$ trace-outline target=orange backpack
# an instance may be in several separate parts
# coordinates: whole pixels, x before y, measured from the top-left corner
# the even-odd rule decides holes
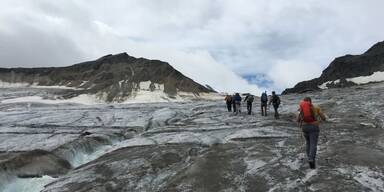
[[[300,104],[300,111],[302,116],[301,116],[303,121],[307,123],[311,123],[316,121],[316,119],[314,113],[313,105],[310,102],[306,101],[301,101]]]

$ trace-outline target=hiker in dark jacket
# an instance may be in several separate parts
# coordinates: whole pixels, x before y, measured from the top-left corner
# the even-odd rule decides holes
[[[260,99],[261,101],[261,110],[262,116],[267,116],[267,110],[268,98],[266,90],[265,92],[263,92]]]
[[[241,113],[240,106],[241,108],[241,101],[242,99],[240,95],[238,94],[240,93],[236,93],[233,99],[235,103],[236,108],[235,111],[236,111],[236,115],[239,113]]]
[[[270,100],[269,103],[269,107],[272,103],[274,110],[275,113],[274,114],[275,119],[279,119],[279,115],[278,110],[280,104],[280,100],[279,96],[276,95],[275,91],[272,91],[272,95]]]
[[[228,111],[229,112],[233,111],[232,110],[232,96],[230,95],[226,95],[225,99]]]
[[[254,96],[250,94],[249,94],[245,97],[244,102],[247,102],[247,107],[248,115],[251,115],[252,113],[252,104],[254,100]]]

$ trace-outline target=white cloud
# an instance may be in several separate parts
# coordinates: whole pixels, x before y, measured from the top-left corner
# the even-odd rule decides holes
[[[239,74],[266,74],[275,81],[274,88],[282,89],[291,86],[300,81],[316,77],[334,58],[348,53],[359,54],[375,43],[384,39],[384,25],[380,25],[383,14],[384,0],[341,0],[337,1],[325,0],[235,0],[192,0],[116,0],[112,2],[101,0],[22,0],[18,1],[3,0],[0,15],[0,66],[7,67],[26,66],[61,66],[92,59],[111,53],[126,52],[131,55],[163,60],[169,62],[186,75],[201,83],[208,84],[220,90],[231,92],[237,89],[258,89],[249,85],[229,70]],[[306,68],[311,70],[300,70]]]
[[[271,80],[273,80],[275,83],[276,88],[280,90],[286,88],[287,86],[290,87],[294,86],[297,82],[307,79],[320,76],[321,66],[319,66],[309,62],[296,61],[292,60],[279,60],[281,61],[276,61],[276,64],[271,67],[267,74]]]

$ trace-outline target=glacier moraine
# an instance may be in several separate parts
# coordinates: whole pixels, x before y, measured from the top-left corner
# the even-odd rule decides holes
[[[169,103],[131,104],[111,104],[85,105],[72,103],[31,101],[27,98],[43,97],[50,101],[61,94],[60,90],[24,88],[0,88],[0,191],[32,192],[36,191],[53,192],[96,191],[104,192],[123,191],[328,191],[384,191],[384,111],[384,83],[367,85],[342,89],[331,89],[309,94],[328,116],[330,120],[321,124],[321,131],[318,149],[318,169],[310,170],[304,159],[301,135],[298,127],[294,120],[298,102],[305,95],[294,95],[282,96],[281,117],[278,121],[274,119],[271,110],[268,117],[260,117],[258,101],[253,106],[254,114],[249,116],[244,113],[236,116],[232,113],[227,112],[223,101],[204,101]]]

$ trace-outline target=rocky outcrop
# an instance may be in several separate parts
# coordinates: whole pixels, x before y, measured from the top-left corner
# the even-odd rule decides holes
[[[97,94],[107,101],[122,101],[126,98],[132,96],[136,90],[143,90],[153,91],[157,90],[165,93],[170,97],[174,96],[179,92],[187,92],[195,94],[214,92],[213,90],[205,87],[197,83],[191,79],[185,76],[167,63],[157,60],[150,60],[142,58],[136,58],[124,53],[114,55],[106,55],[94,61],[85,62],[66,67],[48,68],[0,68],[0,81],[10,83],[21,83],[29,85],[52,86],[66,86],[82,90],[76,90],[68,91],[66,98],[74,97],[80,94]]]
[[[348,55],[341,57],[337,58],[323,71],[321,76],[317,78],[307,81],[301,82],[292,88],[284,90],[283,94],[294,93],[301,93],[309,91],[315,91],[324,88],[346,87],[350,86],[355,85],[359,82],[355,82],[350,79],[357,77],[371,76],[376,72],[380,72],[384,71],[384,41],[376,44],[363,54],[359,55]]]

